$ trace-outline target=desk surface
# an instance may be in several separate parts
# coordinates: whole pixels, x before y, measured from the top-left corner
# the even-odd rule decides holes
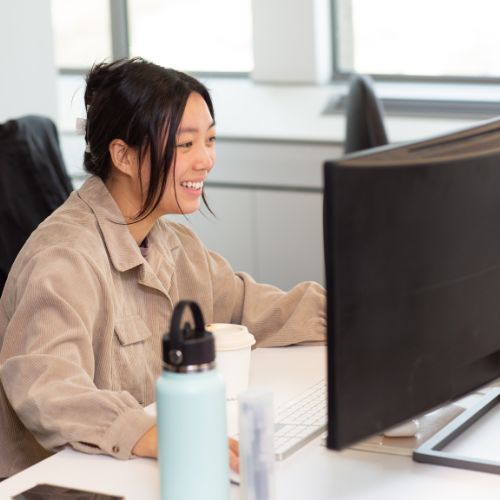
[[[500,497],[500,476],[490,474],[416,463],[406,457],[349,450],[338,452],[329,451],[322,444],[322,439],[318,438],[284,461],[276,463],[276,500],[371,499],[369,500],[440,498],[469,499],[474,498],[491,499]],[[59,453],[12,477],[0,484],[0,499],[4,500],[40,482],[45,482],[122,495],[131,500],[159,500],[159,479],[156,461],[149,459],[137,459],[121,461],[105,456],[86,455],[66,448]],[[321,347],[291,347],[285,348],[258,349],[252,352],[251,385],[271,387],[274,391],[276,405],[300,393],[309,386],[325,377],[325,349]],[[500,451],[500,432],[488,436],[489,441],[496,441]],[[238,487],[232,485],[231,498],[238,499]]]

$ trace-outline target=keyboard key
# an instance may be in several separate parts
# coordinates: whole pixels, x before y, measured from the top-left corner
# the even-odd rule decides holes
[[[275,456],[278,461],[286,458],[323,432],[326,428],[327,411],[326,408],[326,382],[323,380],[304,391],[300,396],[293,399],[276,409],[274,443]]]

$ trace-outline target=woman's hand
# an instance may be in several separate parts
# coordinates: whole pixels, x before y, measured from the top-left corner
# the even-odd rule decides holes
[[[137,441],[132,450],[132,453],[137,456],[145,457],[156,458],[158,454],[157,433],[157,427],[158,426],[154,425]]]
[[[230,466],[231,468],[234,472],[239,473],[239,442],[232,438],[229,438],[229,458]]]
[[[155,425],[146,432],[136,443],[133,448],[132,453],[137,456],[156,458],[158,453],[157,436],[157,426]],[[229,464],[232,470],[239,474],[239,445],[237,441],[230,437],[228,441],[229,447]]]

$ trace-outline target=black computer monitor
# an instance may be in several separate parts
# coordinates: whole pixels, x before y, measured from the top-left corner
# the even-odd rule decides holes
[[[327,294],[328,351],[328,447],[338,450],[454,399],[500,376],[500,118],[457,132],[418,142],[377,148],[326,162],[324,166],[324,238]]]

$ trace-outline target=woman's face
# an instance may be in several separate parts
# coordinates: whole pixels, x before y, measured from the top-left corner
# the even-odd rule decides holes
[[[176,146],[176,158],[175,163],[168,173],[166,189],[158,207],[163,214],[176,214],[180,213],[189,214],[199,209],[204,181],[214,164],[216,156],[215,149],[215,125],[205,101],[200,94],[193,92],[188,98],[177,135]]]

